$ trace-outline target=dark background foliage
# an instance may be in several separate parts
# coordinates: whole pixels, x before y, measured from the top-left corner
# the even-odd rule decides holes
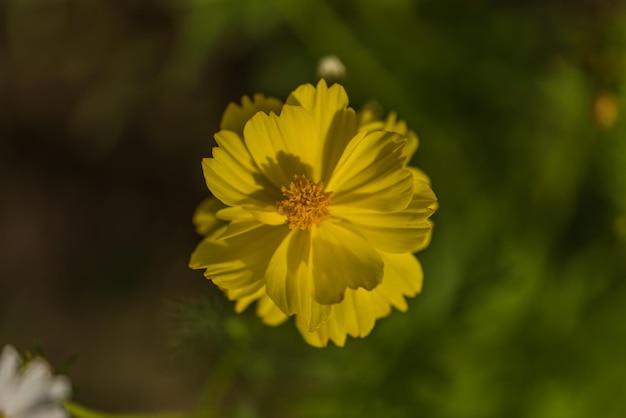
[[[0,4],[0,341],[33,351],[38,345],[56,366],[75,356],[69,370],[78,403],[112,412],[155,411],[211,406],[222,416],[247,417],[561,417],[624,417],[626,330],[626,132],[622,112],[626,95],[626,5],[613,0],[521,1],[347,0],[343,1],[239,0],[8,0]],[[187,269],[188,256],[198,241],[190,222],[195,205],[207,195],[199,160],[208,155],[224,106],[246,94],[261,92],[283,98],[300,83],[313,82],[316,61],[325,54],[338,54],[349,70],[344,83],[354,107],[374,98],[387,110],[396,110],[420,136],[421,144],[414,162],[430,175],[440,203],[432,245],[419,256],[425,271],[424,293],[410,301],[410,309],[380,321],[368,339],[348,341],[346,348],[314,349],[306,346],[290,323],[274,329],[261,325],[252,312],[239,316],[201,273]]]

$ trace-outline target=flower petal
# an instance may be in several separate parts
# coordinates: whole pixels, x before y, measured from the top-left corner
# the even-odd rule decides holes
[[[407,310],[407,305],[404,297],[412,297],[418,294],[422,290],[423,275],[423,271],[419,260],[411,254],[393,254],[381,252],[381,256],[385,263],[385,275],[381,286],[375,289],[376,293],[383,297],[396,308],[403,312]]]
[[[347,146],[325,189],[336,192],[330,205],[344,205],[384,211],[396,211],[406,208],[413,194],[413,177],[410,171],[403,167],[404,160],[401,149],[405,142],[404,137],[400,134],[381,131],[373,131],[358,133]]]
[[[229,300],[235,301],[235,313],[241,313],[251,304],[266,294],[264,282],[258,281],[245,288],[228,290],[224,290]]]
[[[208,235],[218,228],[224,225],[224,222],[217,217],[217,212],[226,207],[221,201],[214,197],[209,197],[201,202],[196,209],[193,215],[193,223],[198,234],[204,236]]]
[[[214,246],[219,245],[215,242],[217,237],[224,233],[228,226],[224,225],[211,231],[211,233],[197,245],[190,258],[189,267],[193,269],[206,269],[210,262],[210,253]]]
[[[425,180],[420,171],[412,170],[414,180],[413,184],[414,194],[408,207],[412,210],[419,210],[423,212],[432,214],[438,207],[438,202],[429,182]]]
[[[279,188],[273,187],[256,165],[243,141],[234,132],[223,130],[214,135],[219,147],[213,148],[213,157],[203,159],[202,164],[206,184],[213,195],[227,205],[232,206],[237,206],[246,204],[264,207],[273,205],[282,197]]]
[[[12,345],[6,345],[3,349],[0,358],[0,399],[5,391],[6,391],[15,377],[21,360],[19,354]]]
[[[36,358],[29,362],[17,382],[17,388],[13,399],[3,412],[9,417],[17,414],[26,412],[31,408],[45,400],[47,393],[50,376],[50,372],[48,364],[41,359]]]
[[[231,238],[235,236],[240,235],[253,230],[264,225],[250,215],[249,218],[240,219],[232,221],[228,224],[226,230],[217,238],[220,240]]]
[[[435,212],[437,200],[429,185],[423,181],[419,173],[409,170],[413,174],[413,196],[407,208],[401,211],[389,212],[377,211],[347,206],[334,206],[330,208],[331,216],[342,220],[343,226],[362,236],[371,243],[379,250],[394,253],[413,253],[425,247],[430,240],[432,233],[432,223],[427,219]]]
[[[344,300],[339,304],[333,307],[332,321],[341,326],[344,331],[353,337],[361,337],[367,335],[373,328],[376,320],[374,308],[371,303],[371,293],[362,289],[355,290],[346,292]]]
[[[381,282],[383,275],[383,261],[372,245],[356,234],[341,226],[330,222],[324,222],[312,230],[312,259],[314,282],[314,299],[321,304],[334,304],[341,301],[347,288],[357,289],[362,287],[368,290],[374,289]]]
[[[288,185],[295,175],[303,175],[315,181],[320,178],[320,168],[322,164],[322,150],[316,125],[312,116],[308,111],[301,107],[285,105],[280,116],[273,114],[268,115],[261,113],[256,114],[248,123],[244,130],[245,142],[257,165],[278,190],[282,185]]]
[[[415,179],[426,183],[430,186],[431,182],[429,176],[423,171],[422,170],[412,166],[408,166],[407,169],[408,169],[412,172]]]
[[[271,326],[275,326],[279,325],[287,320],[288,316],[284,314],[266,293],[264,288],[264,294],[257,303],[257,314],[262,320],[264,324]]]
[[[66,399],[70,397],[71,393],[71,384],[69,379],[65,376],[60,376],[56,375],[58,376],[54,376],[48,388],[48,398],[52,401],[58,402]]]
[[[330,339],[339,347],[344,347],[347,335],[357,338],[362,338],[368,335],[374,327],[376,319],[386,316],[391,312],[390,304],[377,290],[369,291],[362,289],[353,290],[348,288],[344,300],[340,303],[332,306],[332,310],[327,321],[311,333],[296,320],[296,325],[306,342],[316,347],[325,347]]]
[[[206,269],[205,276],[210,279],[217,285],[225,289],[231,290],[248,287],[257,281],[262,281],[268,262],[275,250],[289,232],[288,228],[273,227],[264,225],[241,234],[224,239],[217,239],[218,235],[224,232],[226,228],[219,229],[212,235],[206,238],[200,243],[192,254],[189,267],[196,269]]]
[[[251,100],[248,96],[242,96],[241,105],[236,104],[232,102],[228,105],[222,117],[220,125],[220,130],[230,130],[242,137],[244,127],[247,121],[255,114],[260,111],[267,113],[273,112],[279,114],[283,104],[280,100],[272,97],[266,97],[260,94],[255,94]]]
[[[432,210],[425,213],[425,210],[410,209],[394,212],[385,212],[342,206],[332,209],[331,216],[342,219],[341,225],[359,235],[372,244],[376,249],[393,253],[412,253],[423,247],[424,242],[430,239],[433,224],[426,220],[432,214]]]
[[[278,213],[275,207],[271,209],[267,209],[265,210],[257,208],[247,207],[243,207],[256,219],[260,222],[266,225],[283,225],[287,223],[287,219],[286,215]]]
[[[308,330],[316,329],[327,319],[331,306],[318,304],[314,299],[315,286],[311,258],[311,241],[310,232],[296,229],[291,231],[275,251],[268,265],[265,277],[268,295],[279,308],[287,315],[297,314]]]
[[[332,320],[332,311],[327,322],[322,324],[318,329],[311,331],[296,317],[296,327],[306,342],[308,344],[319,348],[328,346],[328,340],[332,339],[337,347],[343,347],[346,342],[347,333],[337,330],[337,323]]]
[[[266,325],[273,326],[279,325],[287,320],[288,318],[267,295],[265,283],[259,282],[255,292],[247,292],[246,296],[241,296],[237,291],[227,291],[226,293],[229,299],[236,300],[235,309],[235,313],[241,313],[254,302],[257,302],[256,313]]]
[[[406,162],[409,162],[417,150],[419,145],[419,140],[414,131],[410,130],[404,120],[398,120],[396,112],[390,112],[386,120],[381,120],[371,109],[366,109],[359,111],[357,115],[359,123],[359,131],[363,131],[380,130],[399,133],[403,135],[407,138],[407,143],[403,149],[402,155],[406,157]]]
[[[325,347],[329,340],[339,347],[344,347],[347,335],[357,338],[367,336],[373,328],[376,320],[389,315],[392,306],[401,311],[406,311],[408,307],[405,298],[414,296],[421,291],[423,274],[419,261],[412,254],[392,254],[381,252],[380,254],[385,263],[385,272],[383,282],[372,291],[347,289],[343,302],[333,305],[327,321],[314,331],[310,331],[296,319],[296,326],[307,343],[316,347]]]
[[[406,135],[407,143],[403,149],[403,156],[405,156],[407,164],[411,161],[419,146],[419,140],[417,136],[414,131],[408,130]]]
[[[410,130],[404,120],[398,120],[396,112],[390,112],[387,118],[384,122],[383,130],[403,134],[407,139],[407,143],[401,152],[406,158],[406,162],[409,162],[417,150],[419,145],[419,141],[417,136],[414,131]]]
[[[266,212],[253,206],[245,207],[235,206],[237,207],[228,207],[221,209],[217,212],[216,216],[221,222],[220,226],[224,225],[226,221],[230,221],[226,226],[226,230],[215,238],[224,239],[232,237],[259,227],[263,225],[272,225],[272,223],[262,221],[274,220],[274,225],[285,223],[285,217],[275,212]],[[278,223],[273,219],[278,216]]]
[[[319,181],[328,181],[346,146],[357,131],[356,115],[353,109],[348,107],[348,97],[343,87],[337,84],[327,87],[326,83],[322,78],[315,87],[310,84],[302,85],[291,94],[287,100],[286,104],[301,106],[313,116],[315,125],[317,128],[319,144],[323,144],[323,167]]]
[[[275,206],[265,208],[261,208],[257,206],[249,205],[244,206],[228,207],[222,209],[217,213],[217,217],[222,220],[231,221],[256,219],[259,222],[266,225],[281,225],[287,222],[285,215],[279,214]]]

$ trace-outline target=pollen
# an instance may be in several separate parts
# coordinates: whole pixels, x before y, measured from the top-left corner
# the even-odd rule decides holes
[[[320,182],[316,183],[312,183],[303,175],[294,175],[293,180],[288,187],[282,185],[281,192],[287,198],[277,203],[278,212],[287,216],[287,221],[290,229],[299,228],[303,230],[310,230],[313,225],[318,225],[329,217],[328,207],[334,192],[324,192],[324,185]]]

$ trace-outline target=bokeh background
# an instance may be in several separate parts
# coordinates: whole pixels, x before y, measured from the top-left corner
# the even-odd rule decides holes
[[[11,343],[22,349],[39,350],[71,376],[75,402],[108,412],[144,412],[212,408],[218,417],[582,417],[626,417],[626,224],[626,3],[615,0],[494,1],[376,0],[4,0],[0,8],[0,344]],[[349,340],[345,348],[308,348],[290,322],[274,329],[261,325],[252,311],[236,317],[229,302],[198,272],[187,269],[188,256],[200,238],[192,231],[191,216],[196,204],[207,196],[199,161],[209,153],[225,104],[257,91],[283,98],[300,83],[314,82],[317,59],[335,53],[348,68],[344,84],[354,107],[374,98],[386,110],[396,110],[421,137],[415,163],[430,175],[440,203],[432,245],[419,255],[426,273],[423,293],[410,301],[410,310],[381,320],[366,340]]]

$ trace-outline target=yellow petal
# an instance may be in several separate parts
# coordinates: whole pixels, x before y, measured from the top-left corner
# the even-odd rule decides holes
[[[256,313],[266,325],[273,326],[279,325],[289,319],[274,303],[267,295],[266,290],[266,286],[261,282],[256,282],[254,285],[247,288],[234,290],[226,290],[225,292],[228,298],[235,301],[235,312],[240,313],[249,307],[252,303],[257,302]]]
[[[376,249],[393,253],[412,253],[422,248],[425,241],[429,239],[433,225],[426,221],[433,211],[408,208],[402,211],[392,212],[384,212],[343,206],[339,206],[331,209],[331,216],[342,220],[342,226],[360,235],[373,245]]]
[[[381,130],[400,133],[406,137],[407,142],[402,150],[402,154],[406,159],[406,163],[408,163],[418,149],[419,141],[417,136],[414,131],[408,129],[406,122],[403,120],[398,120],[396,112],[390,112],[390,113],[385,121],[381,120],[374,112],[369,109],[364,109],[358,113],[359,127],[359,131]]]
[[[329,339],[329,335],[328,328],[326,324],[324,324],[317,329],[313,331],[309,331],[307,327],[299,321],[297,317],[295,323],[298,330],[302,336],[306,343],[314,347],[321,348],[327,346]],[[343,341],[335,342],[336,346],[343,347],[345,343],[345,333],[344,335]]]
[[[291,231],[274,252],[266,271],[265,278],[268,295],[279,308],[287,315],[298,314],[299,318],[306,325],[307,329],[313,330],[319,327],[326,319],[330,311],[330,306],[317,303],[313,300],[314,288],[314,280],[311,262],[311,243],[310,232],[296,229]]]
[[[426,183],[430,186],[431,182],[429,176],[424,172],[422,170],[412,166],[408,166],[407,168],[413,173],[415,179]]]
[[[215,246],[216,237],[223,233],[226,229],[226,224],[224,224],[218,228],[213,228],[210,233],[197,245],[190,258],[189,267],[193,269],[206,269],[210,262],[210,253],[214,244]]]
[[[361,337],[370,333],[374,326],[376,319],[374,309],[370,300],[371,293],[362,289],[359,289],[354,291],[346,292],[344,300],[340,304],[333,306],[332,321],[340,325],[344,332],[354,337]]]
[[[438,201],[430,185],[430,179],[420,170],[412,167],[408,167],[413,174],[414,180],[414,194],[410,203],[407,209],[410,211],[416,211],[430,217],[438,207]],[[432,237],[433,223],[430,219],[427,219],[424,225],[420,227],[422,233],[416,247],[410,251],[412,253],[420,251],[428,246]]]
[[[250,304],[257,300],[265,294],[265,287],[261,281],[257,281],[244,288],[227,290],[228,289],[223,289],[229,300],[235,301],[235,313],[242,313]]]
[[[244,209],[248,211],[248,213],[260,222],[267,225],[282,225],[287,223],[287,219],[285,215],[280,213],[276,210],[276,206],[267,209],[263,209],[252,207],[244,206]]]
[[[413,252],[415,253],[420,251],[427,247],[428,247],[432,238],[433,227],[433,223],[430,219],[425,222],[428,224],[428,228],[425,231],[425,235],[423,235],[423,240],[417,247]]]
[[[238,206],[234,207],[227,207],[218,211],[216,216],[219,220],[230,221],[225,232],[218,239],[225,239],[246,232],[263,225],[280,225],[285,223],[285,216],[277,213],[274,205],[271,211],[260,209],[253,206],[243,207]]]
[[[193,215],[193,224],[195,225],[197,233],[204,236],[211,234],[217,228],[224,226],[224,222],[219,219],[216,214],[219,210],[223,209],[225,205],[215,197],[209,197],[201,202],[198,206]]]
[[[417,150],[419,143],[418,138],[414,131],[408,129],[406,122],[403,120],[398,120],[396,112],[390,112],[390,113],[384,123],[383,130],[400,133],[407,138],[407,143],[403,149],[403,154],[406,158],[407,163],[409,162]]]
[[[420,210],[432,214],[438,207],[438,201],[429,183],[423,180],[419,177],[419,172],[412,170],[414,174],[414,180],[413,187],[414,193],[410,203],[408,206],[414,210]]]
[[[281,225],[286,223],[286,216],[278,213],[275,204],[264,207],[250,205],[230,207],[226,207],[218,211],[217,216],[219,219],[227,221],[256,219],[259,222],[266,225]]]
[[[314,283],[314,299],[321,304],[334,304],[341,301],[347,288],[357,289],[361,287],[370,290],[379,285],[383,276],[383,261],[372,245],[358,235],[343,227],[329,222],[324,222],[311,230],[312,238],[312,268]]]
[[[304,175],[311,180],[319,178],[322,154],[322,149],[316,127],[312,115],[307,111],[300,107],[285,105],[280,116],[258,113],[249,121],[244,130],[244,139],[256,164],[264,174],[278,189],[292,181],[294,175]]]
[[[358,127],[359,131],[364,130],[373,130],[369,128],[373,125],[375,130],[380,129],[383,125],[380,115],[382,111],[380,104],[375,101],[368,101],[361,107],[356,111]]]
[[[228,206],[254,205],[263,207],[274,204],[281,196],[279,188],[273,187],[269,181],[265,178],[254,162],[247,148],[239,136],[230,131],[222,130],[215,135],[219,146],[213,149],[213,157],[203,159],[202,164],[206,183],[212,194]]]
[[[356,115],[353,109],[348,107],[348,97],[343,87],[337,84],[327,87],[326,83],[322,78],[315,87],[310,84],[303,85],[296,89],[289,97],[286,104],[300,106],[307,110],[313,116],[318,135],[319,144],[323,144],[323,150],[324,162],[320,178],[314,181],[328,181],[329,177],[340,158],[343,150],[357,131]]]
[[[419,141],[417,136],[414,131],[410,130],[406,133],[407,143],[403,149],[403,156],[405,156],[407,165],[410,162],[417,150],[419,145]]]
[[[386,211],[396,211],[406,208],[413,194],[413,177],[410,171],[404,168],[401,148],[405,142],[404,138],[399,134],[381,131],[361,132],[355,136],[346,148],[326,187],[327,191],[335,191],[331,204],[338,205],[354,206],[368,209]]]
[[[296,319],[296,326],[306,342],[316,347],[323,347],[327,346],[329,340],[339,347],[344,347],[348,333],[344,326],[343,322],[335,320],[332,311],[328,320],[317,329],[313,331],[308,330]]]
[[[344,346],[347,335],[357,338],[362,338],[368,335],[374,327],[376,319],[380,318],[389,314],[391,310],[389,302],[375,290],[370,292],[363,289],[352,290],[348,289],[344,301],[333,306],[327,321],[314,331],[309,331],[296,319],[296,326],[307,343],[317,347],[325,347],[330,339],[339,347]]]
[[[390,254],[380,252],[385,264],[385,271],[384,278],[380,286],[371,291],[360,289],[354,290],[350,289],[346,291],[344,300],[338,304],[332,305],[332,310],[327,320],[316,330],[310,332],[296,317],[296,326],[307,343],[316,347],[325,347],[329,340],[339,347],[343,347],[348,335],[357,338],[363,338],[371,332],[377,319],[383,318],[390,314],[392,305],[400,311],[407,311],[407,304],[404,298],[414,296],[421,291],[423,272],[419,262],[412,254]]]
[[[429,243],[432,233],[432,222],[428,220],[437,207],[437,200],[429,184],[424,182],[419,170],[408,168],[413,175],[413,195],[407,207],[400,211],[388,212],[376,211],[347,206],[335,205],[329,208],[332,217],[340,219],[345,227],[361,235],[379,250],[394,253],[412,253],[422,249]]]
[[[226,230],[222,234],[217,237],[217,239],[222,240],[234,237],[251,231],[257,228],[259,228],[264,225],[254,218],[255,217],[250,216],[250,218],[245,218],[232,221],[227,226]]]
[[[267,113],[273,112],[279,114],[283,104],[280,100],[270,97],[266,97],[260,94],[255,94],[251,100],[248,96],[242,96],[241,105],[230,102],[221,118],[220,129],[233,131],[242,137],[244,127],[248,120],[259,111]]]
[[[378,294],[383,297],[396,308],[401,311],[407,311],[407,305],[404,297],[412,297],[418,294],[422,290],[423,272],[420,262],[411,254],[393,254],[381,252],[381,256],[385,263],[385,275],[382,284],[374,291]]]
[[[285,228],[266,226],[261,226],[244,233],[224,239],[217,239],[212,235],[201,242],[193,253],[191,258],[190,267],[197,269],[206,268],[205,275],[217,285],[227,290],[234,290],[247,287],[258,281],[262,281],[269,261],[274,251],[283,240],[289,230]],[[216,234],[223,233],[226,228],[216,231]]]
[[[260,298],[257,304],[257,314],[262,320],[266,325],[275,326],[279,325],[287,320],[288,316],[284,314],[272,300],[267,295],[264,287],[264,292],[263,297]]]
[[[244,210],[242,206],[237,206],[231,207],[223,206],[215,215],[221,220],[227,221],[231,221],[239,219],[250,219],[251,215]]]

